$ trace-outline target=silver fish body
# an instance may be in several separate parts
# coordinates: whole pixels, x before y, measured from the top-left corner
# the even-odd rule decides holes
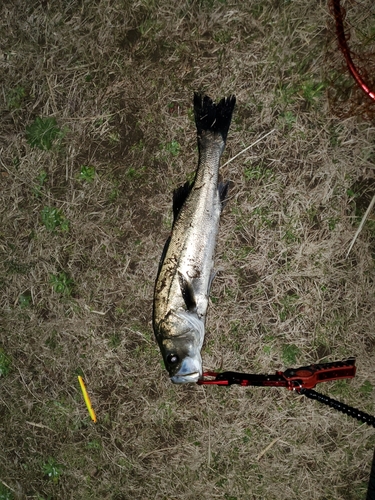
[[[202,347],[205,331],[205,320],[208,304],[209,293],[213,277],[213,260],[221,212],[228,186],[227,184],[218,184],[218,175],[221,156],[224,150],[226,138],[228,132],[235,103],[235,96],[230,96],[216,104],[207,96],[194,94],[194,108],[198,137],[199,161],[194,182],[192,186],[187,183],[174,192],[173,206],[174,218],[172,233],[165,245],[154,290],[153,327],[166,367],[173,383],[196,382],[202,375],[202,361],[200,352]]]

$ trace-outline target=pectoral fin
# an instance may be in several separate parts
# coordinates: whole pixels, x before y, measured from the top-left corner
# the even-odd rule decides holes
[[[173,192],[173,209],[174,221],[172,222],[175,222],[181,209],[185,202],[191,190],[191,186],[189,182],[186,182],[185,184],[181,186]]]
[[[165,243],[159,263],[158,270],[158,275],[157,275],[158,277],[164,262],[165,257],[168,250],[171,238],[171,236],[169,236]]]
[[[193,287],[191,281],[179,271],[178,270],[179,282],[182,295],[183,298],[188,311],[193,312],[195,311],[197,306],[194,292]]]
[[[219,183],[218,188],[219,195],[221,203],[223,209],[226,203],[226,197],[228,192],[229,186],[229,182],[225,182],[227,183]]]

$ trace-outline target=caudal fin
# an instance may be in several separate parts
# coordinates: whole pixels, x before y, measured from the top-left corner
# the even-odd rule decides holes
[[[222,99],[217,104],[213,102],[211,98],[206,95],[198,93],[194,93],[194,111],[198,137],[201,136],[204,131],[209,131],[220,134],[225,142],[226,140],[231,121],[232,115],[236,100],[234,95]]]

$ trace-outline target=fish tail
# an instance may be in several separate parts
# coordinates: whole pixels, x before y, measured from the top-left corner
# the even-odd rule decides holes
[[[199,93],[194,93],[194,111],[198,137],[201,137],[204,132],[207,131],[221,135],[225,144],[230,125],[233,111],[235,105],[236,99],[234,95],[221,99],[217,104],[213,102],[211,98],[206,95]]]

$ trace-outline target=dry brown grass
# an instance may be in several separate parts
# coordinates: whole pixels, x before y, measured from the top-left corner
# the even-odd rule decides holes
[[[69,499],[265,499],[358,500],[364,498],[375,440],[374,430],[314,402],[280,389],[172,386],[163,368],[151,327],[152,292],[158,261],[171,224],[171,192],[194,171],[197,160],[195,131],[191,113],[192,91],[203,89],[216,98],[235,92],[238,104],[228,139],[224,162],[273,127],[276,131],[222,170],[223,178],[232,180],[230,198],[222,217],[216,260],[219,273],[214,283],[203,356],[205,368],[265,372],[318,361],[357,356],[358,375],[353,381],[319,387],[322,392],[374,414],[375,299],[374,268],[375,228],[371,215],[347,260],[346,250],[374,192],[375,129],[344,71],[326,2],[206,0],[169,2],[110,0],[33,1],[5,0],[0,10],[1,49],[0,200],[0,273],[1,295],[0,352],[11,360],[10,370],[0,378],[0,482],[0,498]],[[24,132],[37,116],[54,118],[66,135],[48,151],[30,147]],[[69,222],[69,230],[48,231],[40,216],[45,206],[58,208]],[[78,385],[77,374],[83,374],[99,421],[96,425],[89,420]],[[57,293],[49,280],[63,272],[74,284],[67,294]],[[93,182],[79,180],[81,165],[95,167]],[[46,475],[49,459],[60,474],[53,480]],[[364,10],[373,4],[368,0],[359,5]],[[48,175],[41,187],[40,173]]]

